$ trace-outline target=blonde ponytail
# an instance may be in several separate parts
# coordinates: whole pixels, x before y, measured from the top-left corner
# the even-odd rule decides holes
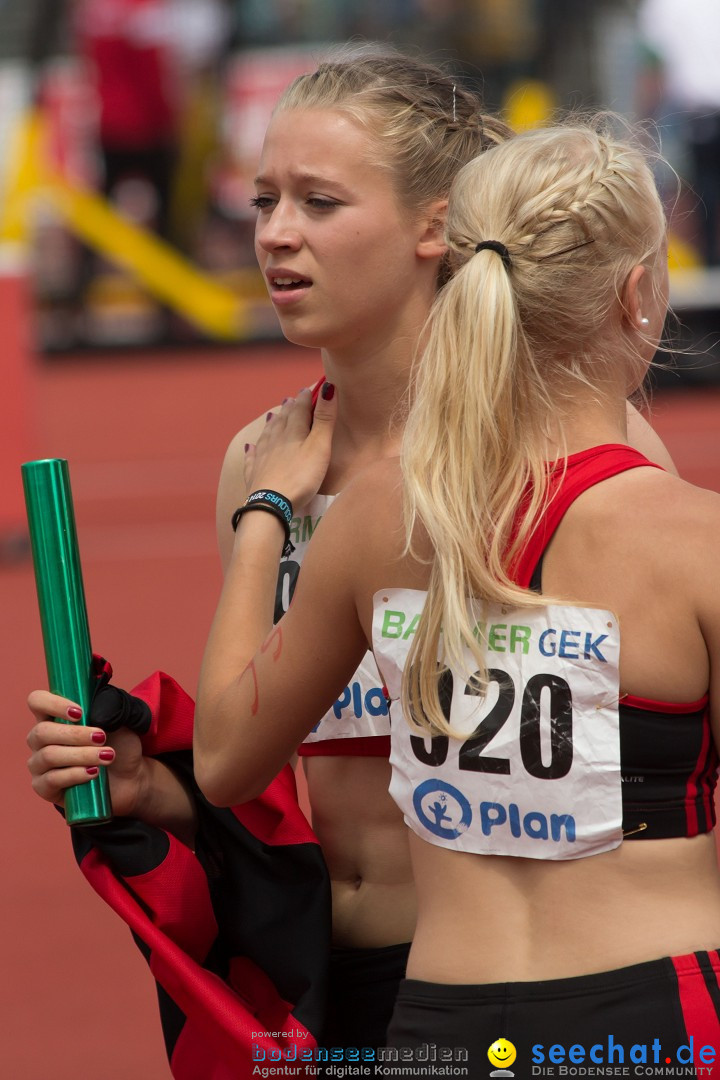
[[[460,171],[451,193],[446,236],[458,270],[436,299],[415,373],[402,453],[408,546],[418,526],[426,532],[434,549],[427,600],[405,669],[403,696],[406,713],[435,732],[454,734],[440,707],[438,689],[441,672],[448,667],[466,668],[465,653],[470,650],[480,692],[486,685],[485,650],[468,597],[486,604],[527,607],[547,603],[547,598],[516,586],[509,573],[514,558],[527,541],[550,497],[545,455],[549,429],[563,447],[563,409],[581,389],[601,394],[608,373],[616,364],[639,365],[638,355],[619,334],[608,337],[607,318],[633,265],[656,259],[664,232],[664,216],[648,166],[639,150],[587,126],[571,126],[520,136],[480,156]]]

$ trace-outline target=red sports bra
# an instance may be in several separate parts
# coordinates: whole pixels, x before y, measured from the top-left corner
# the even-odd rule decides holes
[[[620,748],[622,779],[623,831],[624,839],[656,839],[684,836],[689,837],[712,831],[716,820],[714,797],[719,762],[710,727],[708,695],[692,703],[669,703],[626,695],[620,697]],[[629,446],[608,444],[568,456],[565,473],[558,467],[556,493],[541,521],[513,568],[513,575],[518,584],[541,591],[542,563],[545,550],[565,513],[579,495],[604,479],[636,467],[658,467]]]

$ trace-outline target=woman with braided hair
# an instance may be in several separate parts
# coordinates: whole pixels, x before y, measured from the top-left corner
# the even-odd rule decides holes
[[[311,535],[335,498],[367,465],[398,454],[403,416],[398,408],[406,392],[414,351],[438,287],[450,273],[443,230],[447,194],[460,167],[511,134],[501,122],[481,114],[478,98],[436,67],[392,53],[370,50],[336,56],[293,83],[279,100],[268,130],[257,177],[257,255],[286,338],[296,343],[321,349],[327,383],[316,407],[316,440],[328,427],[318,422],[337,408],[328,466],[321,487],[294,501],[287,548],[274,562],[273,615],[277,618],[287,611]],[[306,771],[313,821],[332,878],[334,966],[327,1045],[380,1045],[414,929],[416,913],[406,831],[388,792],[389,720],[382,682],[371,657],[360,657],[331,702],[323,700],[298,743]],[[260,481],[255,445],[288,414],[311,409],[309,392],[247,426],[232,442],[223,467],[218,496],[218,541],[227,574],[237,566],[237,535],[262,513],[244,514],[236,535],[230,522]],[[36,693],[31,704],[40,722],[31,732],[31,769],[39,795],[57,801],[65,787],[83,777],[79,766],[108,766],[89,745],[94,729],[50,728],[43,719],[67,704]],[[664,448],[632,408],[627,407],[634,438],[653,457],[668,461]],[[326,659],[309,640],[301,684],[309,693]],[[165,791],[152,810],[167,813],[173,801]],[[117,758],[107,769],[122,776]],[[358,533],[375,532],[372,519]],[[181,803],[177,815],[182,821],[188,812]],[[60,738],[72,744],[58,749]]]
[[[428,1061],[429,1045],[470,1063],[470,1075],[482,1075],[488,1061],[529,1075],[529,1063],[708,1063],[720,1039],[717,986],[720,975],[720,885],[713,837],[718,718],[711,685],[720,669],[720,568],[713,549],[720,523],[720,496],[692,487],[654,464],[628,444],[626,397],[641,385],[662,331],[668,290],[665,220],[650,171],[640,150],[597,126],[572,124],[512,138],[460,169],[451,193],[445,233],[454,273],[435,301],[417,366],[400,459],[379,461],[354,480],[330,508],[305,560],[291,610],[270,632],[271,568],[284,534],[270,513],[244,514],[203,665],[196,723],[196,772],[207,797],[222,803],[255,795],[332,701],[370,645],[391,698],[391,792],[407,824],[418,903],[417,926],[388,1037],[403,1061]],[[252,483],[304,503],[323,481],[340,394],[323,406],[320,435],[303,397],[270,421],[254,452]],[[317,666],[307,683],[308,641]]]

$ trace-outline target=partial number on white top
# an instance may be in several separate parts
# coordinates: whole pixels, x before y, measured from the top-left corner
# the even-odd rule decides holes
[[[485,695],[480,692],[469,650],[464,671],[444,671],[440,683],[441,708],[458,736],[431,735],[402,716],[399,701],[403,669],[425,600],[425,592],[387,589],[374,597],[373,648],[391,698],[392,793],[410,827],[422,838],[436,845],[470,852],[549,859],[575,858],[611,849],[623,840],[618,699],[619,631],[615,615],[598,609],[559,605],[506,612],[472,606],[477,634],[484,643],[489,682]]]

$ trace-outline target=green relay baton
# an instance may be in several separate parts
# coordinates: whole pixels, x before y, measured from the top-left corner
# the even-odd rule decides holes
[[[45,459],[26,463],[21,466],[45,655],[50,691],[79,703],[83,712],[82,723],[86,724],[92,698],[92,654],[68,465],[65,459]],[[86,783],[69,788],[65,794],[65,816],[69,825],[91,825],[108,821],[112,814],[106,771],[102,768],[97,776]]]

